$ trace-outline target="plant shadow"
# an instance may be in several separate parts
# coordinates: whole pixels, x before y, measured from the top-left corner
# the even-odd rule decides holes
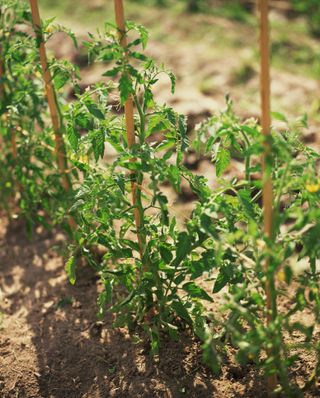
[[[0,338],[8,351],[14,351],[17,358],[11,364],[12,370],[0,367],[1,376],[5,384],[0,390],[5,398],[14,391],[20,397],[84,398],[129,397],[214,397],[216,391],[209,371],[201,363],[201,351],[198,343],[189,336],[185,335],[177,343],[170,340],[164,341],[161,350],[160,361],[156,362],[150,354],[146,343],[142,341],[135,344],[126,329],[112,329],[112,318],[108,314],[103,322],[98,322],[96,315],[96,298],[101,287],[94,272],[88,267],[80,266],[77,270],[77,282],[75,286],[69,285],[66,278],[62,256],[65,244],[65,237],[58,231],[48,232],[37,230],[31,242],[26,235],[24,227],[20,222],[7,226],[5,234],[0,237],[0,285],[5,297],[5,301],[0,306],[8,321]],[[19,317],[20,323],[27,322],[26,333],[30,335],[30,345],[14,340],[15,332],[15,321]],[[17,376],[11,392],[6,386],[13,374]],[[35,368],[33,372],[29,373],[22,370],[26,366]]]

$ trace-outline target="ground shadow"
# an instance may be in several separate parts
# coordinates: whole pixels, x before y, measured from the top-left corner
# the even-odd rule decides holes
[[[156,363],[143,342],[134,344],[126,329],[112,329],[112,318],[108,315],[103,322],[98,322],[96,315],[96,301],[99,284],[93,271],[87,267],[79,267],[77,274],[78,279],[76,286],[69,285],[65,276],[64,266],[61,256],[65,243],[65,237],[57,231],[46,232],[40,231],[35,233],[32,242],[27,238],[23,224],[14,223],[7,227],[6,232],[0,242],[0,270],[1,286],[6,298],[6,303],[1,303],[1,309],[9,318],[21,313],[21,323],[25,317],[31,337],[32,345],[22,347],[28,363],[34,362],[34,371],[24,375],[23,367],[19,370],[19,360],[11,362],[11,366],[17,370],[15,382],[9,393],[4,380],[2,388],[3,397],[12,397],[11,393],[16,392],[18,397],[53,398],[160,397],[215,397],[215,388],[209,371],[201,363],[200,345],[187,335],[177,343],[169,340],[163,343],[160,362]],[[13,329],[4,331],[10,336],[14,334]],[[12,338],[6,350],[14,343]],[[1,368],[1,372],[7,372]]]

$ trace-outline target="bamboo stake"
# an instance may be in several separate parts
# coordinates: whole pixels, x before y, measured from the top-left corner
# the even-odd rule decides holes
[[[269,48],[269,0],[259,0],[260,12],[260,49],[261,59],[260,84],[261,106],[261,116],[262,132],[266,139],[271,133],[271,120],[270,97],[270,71]],[[263,182],[264,180],[263,191],[263,203],[264,225],[264,232],[269,239],[272,239],[273,217],[273,189],[272,176],[269,175],[267,169],[267,162],[271,149],[269,144],[265,141],[264,148],[265,148],[262,160]],[[267,300],[267,324],[272,323],[275,313],[275,306],[272,297],[272,286],[267,276],[265,288]],[[268,385],[268,397],[274,396],[273,393],[277,385],[277,374],[268,377],[267,383]],[[265,265],[266,274],[269,266],[269,261],[267,258]],[[271,355],[274,353],[270,352],[267,354]]]
[[[11,128],[11,145],[13,160],[16,161],[17,159],[17,150],[16,135],[15,131]],[[0,79],[3,80],[5,75],[5,71],[2,52],[2,48],[0,45],[0,57],[1,55],[0,62]],[[6,100],[5,99],[5,93],[4,84],[2,80],[0,83],[0,101]],[[2,136],[0,139],[1,139],[0,143],[2,144]]]
[[[14,162],[16,162],[17,158],[17,147],[16,138],[16,134],[14,130],[15,129],[11,129],[11,140],[12,154]]]
[[[55,136],[55,150],[58,168],[62,177],[62,184],[67,193],[71,188],[71,184],[66,172],[67,164],[65,148],[62,133],[62,127],[60,115],[55,92],[52,82],[51,74],[48,65],[45,44],[41,28],[41,22],[38,4],[37,0],[29,0],[30,2],[33,23],[35,32],[39,40],[39,50],[41,66],[42,66],[43,76],[48,104],[52,121],[52,124]]]
[[[58,169],[61,175],[62,186],[66,192],[70,191],[72,188],[71,182],[67,174],[67,163],[66,152],[62,133],[63,129],[55,91],[52,81],[52,77],[48,65],[46,50],[42,32],[41,29],[41,21],[38,4],[37,0],[29,0],[31,9],[33,23],[35,32],[39,41],[39,49],[40,61],[43,73],[43,78],[45,85],[45,89],[55,137],[55,154],[56,156]],[[71,230],[75,230],[77,225],[71,216],[68,221]]]
[[[1,80],[4,78],[4,68],[3,61],[2,48],[0,45],[0,78]],[[0,84],[0,101],[3,101],[4,99],[4,86],[3,81],[1,81]],[[0,146],[2,147],[3,145],[2,136],[0,136]]]
[[[125,113],[126,131],[129,149],[136,143],[135,137],[134,116],[134,112],[133,99],[131,95],[127,99],[125,103]],[[122,0],[114,0],[115,16],[117,28],[118,28],[120,43],[123,48],[126,48],[127,44],[125,21],[124,9]],[[135,180],[135,174],[136,173],[132,172],[132,203],[134,207],[134,215],[137,232],[137,236],[138,240],[140,255],[142,260],[143,254],[143,247],[142,240],[140,232],[141,226],[141,219],[139,210],[137,207],[138,186]]]
[[[2,51],[2,47],[0,45],[0,79],[2,80],[4,78],[4,67]],[[4,86],[3,81],[1,81],[0,84],[0,99],[2,102],[4,95]]]

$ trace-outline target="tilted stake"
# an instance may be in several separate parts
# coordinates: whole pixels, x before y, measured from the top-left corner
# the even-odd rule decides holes
[[[45,44],[42,32],[41,22],[38,4],[37,0],[29,0],[31,8],[33,24],[39,43],[39,48],[40,60],[43,73],[43,76],[48,104],[52,121],[52,124],[55,136],[55,149],[57,160],[58,169],[61,174],[63,188],[67,191],[71,190],[71,183],[66,173],[67,165],[66,155],[62,132],[62,128],[59,110],[56,97],[56,94],[53,86],[51,74],[48,65]]]
[[[261,60],[260,83],[261,105],[261,115],[262,133],[267,138],[271,133],[270,89],[270,71],[269,48],[269,0],[259,0],[260,12],[260,52]],[[273,235],[272,231],[273,223],[273,188],[272,177],[267,169],[267,163],[271,149],[267,139],[264,144],[264,153],[262,159],[263,183],[263,203],[264,225],[264,230],[267,237],[271,240]],[[275,304],[272,297],[272,291],[270,281],[267,276],[266,281],[267,315],[267,325],[273,321],[275,313]],[[272,375],[268,377],[268,396],[271,397],[277,385],[277,375]],[[269,265],[269,259],[266,259],[265,270],[267,275]],[[268,354],[272,355],[272,351]]]

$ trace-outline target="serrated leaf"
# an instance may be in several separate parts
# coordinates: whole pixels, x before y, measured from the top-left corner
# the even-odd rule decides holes
[[[288,121],[287,119],[282,113],[278,112],[271,112],[272,117],[273,119],[287,123]]]
[[[74,256],[71,256],[68,260],[65,266],[65,270],[67,274],[69,281],[72,285],[74,285],[76,281],[75,267],[76,263],[75,258]]]
[[[179,301],[173,301],[171,304],[171,306],[180,318],[191,324],[192,322],[192,320],[187,310],[183,304]]]
[[[69,125],[67,128],[67,135],[71,148],[75,151],[77,151],[78,147],[79,140],[80,136],[78,132],[74,129],[74,127]]]
[[[102,112],[98,107],[96,103],[92,102],[86,102],[85,105],[90,113],[97,118],[101,120],[104,120],[105,118],[104,114]]]
[[[101,159],[104,155],[105,146],[104,142],[105,135],[104,137],[104,132],[100,131],[95,131],[90,134],[90,139],[91,141],[94,154],[94,155],[96,162],[98,161],[101,156]]]
[[[186,282],[182,287],[182,289],[186,291],[190,296],[194,298],[198,298],[204,300],[212,302],[213,300],[204,289],[197,285],[193,282]]]
[[[189,253],[192,246],[191,245],[191,239],[189,235],[185,232],[181,232],[178,237],[176,252],[175,264],[179,264]]]
[[[120,67],[116,67],[112,69],[107,71],[106,72],[101,75],[107,77],[112,77],[116,76],[120,71],[121,69]]]
[[[159,248],[160,255],[163,261],[167,264],[169,264],[172,260],[173,256],[171,251],[167,245],[162,244]]]
[[[219,178],[222,175],[229,165],[231,161],[231,157],[229,151],[227,150],[221,146],[219,146],[215,159],[216,169],[216,174]]]
[[[215,283],[212,291],[213,293],[217,293],[223,289],[226,286],[230,279],[230,277],[226,271],[225,273],[225,269],[221,269],[219,273]]]
[[[254,208],[251,202],[251,195],[249,190],[242,189],[238,191],[238,195],[241,203],[244,208],[246,215],[250,218],[255,219],[255,215]]]
[[[171,82],[171,93],[174,94],[176,85],[176,77],[172,72],[168,72],[169,77]]]
[[[125,73],[121,75],[119,82],[119,87],[121,103],[124,104],[132,92],[133,91],[132,84],[130,77],[127,73]]]

